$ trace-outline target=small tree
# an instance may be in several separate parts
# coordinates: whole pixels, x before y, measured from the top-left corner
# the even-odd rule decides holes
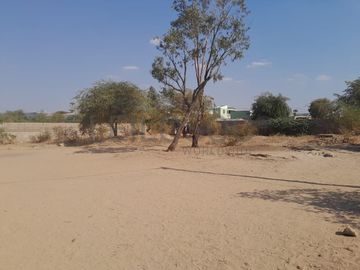
[[[147,131],[149,134],[153,130],[163,132],[168,131],[168,122],[169,112],[165,102],[164,97],[161,93],[157,92],[154,87],[150,87],[145,93],[146,108],[145,115],[145,123],[147,127]]]
[[[248,13],[245,6],[244,0],[173,0],[173,7],[177,14],[177,18],[171,22],[171,26],[167,34],[164,35],[158,47],[163,56],[156,58],[152,66],[152,73],[153,77],[163,84],[164,88],[170,89],[178,92],[185,96],[188,89],[192,89],[189,105],[185,112],[181,124],[173,141],[168,147],[168,151],[174,151],[182,132],[190,117],[195,111],[196,103],[202,106],[205,88],[208,82],[212,80],[214,81],[221,80],[221,67],[226,64],[227,60],[235,61],[243,57],[243,53],[249,46],[249,40],[246,34],[247,28],[244,23],[244,17]],[[198,120],[200,123],[204,109],[202,108],[199,115]],[[194,82],[196,83],[191,88],[188,84]]]
[[[83,132],[88,132],[93,130],[96,124],[101,124],[105,123],[109,124],[115,137],[118,135],[117,128],[119,122],[124,121],[133,121],[143,109],[143,96],[141,90],[133,84],[125,82],[101,81],[96,83],[95,83],[93,87],[82,90],[79,95],[76,96],[74,105],[75,109],[79,114],[80,120],[80,127]]]
[[[288,99],[280,94],[276,96],[270,93],[265,93],[257,97],[255,101],[252,105],[252,117],[254,120],[263,119],[268,119],[285,118],[290,116],[291,110],[287,103]]]
[[[309,112],[312,118],[317,119],[329,119],[333,115],[335,108],[334,103],[328,99],[326,98],[322,98],[312,101],[309,107]]]

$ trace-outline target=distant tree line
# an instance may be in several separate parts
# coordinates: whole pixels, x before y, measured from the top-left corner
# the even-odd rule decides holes
[[[72,114],[68,115],[67,112],[60,111],[50,114],[40,113],[26,113],[22,110],[17,110],[13,111],[7,111],[3,113],[0,113],[0,122],[28,122],[51,123],[62,123],[66,122],[71,123],[75,123],[79,121],[78,116],[74,114]]]
[[[295,135],[317,133],[321,132],[332,133],[348,132],[360,134],[360,78],[353,81],[346,82],[347,87],[342,94],[335,94],[336,98],[333,101],[326,98],[320,98],[311,102],[308,109],[311,119],[294,119],[291,108],[287,105],[288,98],[281,95],[274,95],[270,93],[263,94],[256,98],[252,106],[252,119],[258,121],[259,131],[265,135],[279,133],[290,135]]]

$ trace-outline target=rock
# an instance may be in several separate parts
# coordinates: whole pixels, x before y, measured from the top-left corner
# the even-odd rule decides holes
[[[353,237],[357,237],[357,234],[355,230],[349,226],[348,226],[343,230],[342,234],[345,236]]]

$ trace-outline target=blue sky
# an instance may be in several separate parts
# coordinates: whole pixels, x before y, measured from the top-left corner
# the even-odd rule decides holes
[[[157,83],[150,75],[151,62],[158,53],[149,40],[155,36],[165,33],[174,14],[171,8],[171,1],[159,0],[126,1],[74,0],[0,0],[0,111],[19,109],[30,111],[44,110],[49,112],[68,109],[70,101],[80,89],[91,86],[93,82],[103,79],[125,80],[133,82],[143,88],[153,85],[157,87]],[[228,104],[243,109],[250,108],[253,98],[266,91],[282,94],[290,98],[289,104],[295,109],[305,111],[310,101],[316,98],[325,97],[333,98],[333,94],[341,92],[345,87],[344,81],[355,79],[360,76],[360,19],[360,0],[247,0],[251,13],[246,20],[250,28],[251,47],[241,61],[229,64],[223,71],[226,80],[207,87],[208,94],[214,97],[217,104]]]

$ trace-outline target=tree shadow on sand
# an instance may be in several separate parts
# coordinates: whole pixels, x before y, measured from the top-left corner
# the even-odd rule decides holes
[[[97,146],[99,147],[83,147],[83,149],[75,152],[75,154],[90,153],[95,154],[110,153],[114,154],[119,153],[126,153],[133,152],[138,150],[138,148],[134,147],[123,146],[121,147],[101,147]]]
[[[237,195],[243,198],[256,199],[261,199],[275,202],[277,201],[300,204],[300,205],[305,206],[306,211],[318,213],[329,214],[330,216],[325,218],[325,220],[336,223],[347,224],[360,229],[360,191],[347,191],[337,190],[333,191],[322,189],[291,189],[287,190],[266,190],[251,192],[245,192],[237,193]]]
[[[325,147],[325,149],[330,150],[339,150],[351,152],[355,152],[360,153],[360,145],[354,144],[348,144],[344,145],[345,144],[341,145],[337,145],[329,146]]]

